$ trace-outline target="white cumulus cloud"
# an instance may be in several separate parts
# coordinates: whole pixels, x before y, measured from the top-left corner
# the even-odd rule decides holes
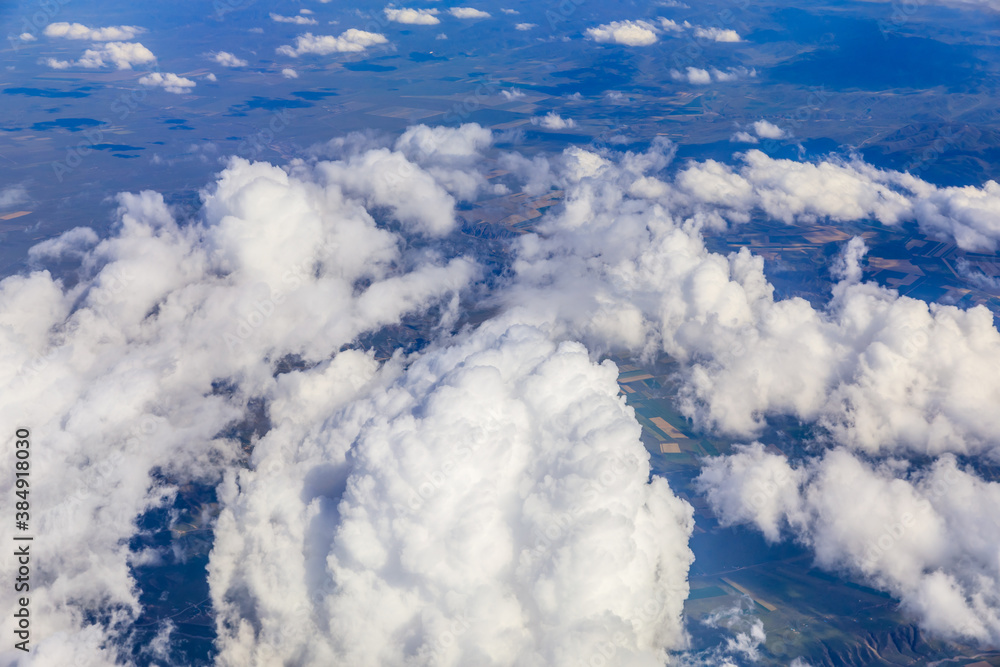
[[[196,86],[195,82],[184,77],[181,77],[173,73],[167,73],[153,72],[142,77],[137,81],[142,85],[150,87],[156,87],[163,88],[165,91],[177,94],[187,93]]]
[[[589,28],[585,31],[586,36],[598,43],[610,43],[631,46],[647,46],[657,42],[657,34],[655,26],[647,21],[637,20],[633,21],[615,21],[595,27]]]
[[[80,23],[52,22],[45,27],[43,34],[49,37],[53,37],[98,42],[106,42],[110,41],[117,42],[127,41],[133,39],[138,35],[147,32],[144,28],[133,26],[112,26],[96,28],[91,28]]]
[[[347,30],[338,36],[315,36],[309,32],[296,38],[295,46],[283,45],[276,50],[278,54],[296,57],[306,54],[326,55],[331,53],[352,52],[362,52],[372,46],[388,43],[387,38],[381,34],[352,29]]]
[[[389,8],[385,8],[383,11],[387,19],[391,21],[404,24],[419,25],[436,25],[440,23],[440,19],[435,16],[440,12],[436,9]]]
[[[240,58],[229,52],[221,51],[211,55],[211,59],[215,62],[226,67],[245,67],[249,65],[248,61]]]

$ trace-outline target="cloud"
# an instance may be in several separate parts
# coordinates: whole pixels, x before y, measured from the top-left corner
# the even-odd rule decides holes
[[[288,23],[300,25],[317,25],[318,21],[305,15],[283,16],[272,12],[268,14],[272,21],[283,23]]]
[[[681,25],[670,19],[662,18],[659,19],[660,27],[667,32],[682,32],[691,25],[686,22]]]
[[[294,656],[303,663],[454,664],[578,664],[602,653],[622,665],[661,664],[667,651],[685,643],[681,615],[691,554],[686,545],[692,526],[690,506],[675,497],[663,479],[649,479],[649,461],[632,411],[618,396],[616,367],[592,362],[581,344],[553,342],[537,327],[497,322],[430,350],[405,370],[376,375],[371,360],[360,353],[341,353],[322,374],[291,374],[283,379],[271,421],[284,425],[257,444],[253,468],[227,480],[209,569],[223,664],[267,662],[274,656]],[[327,414],[326,427],[309,429],[300,408],[310,414]],[[344,407],[342,396],[367,383],[367,396]],[[247,610],[261,624],[252,631]]]
[[[141,612],[130,566],[157,555],[129,550],[139,514],[171,505],[179,483],[217,484],[242,455],[239,443],[222,435],[228,425],[243,417],[250,397],[281,397],[279,362],[291,356],[307,362],[303,374],[316,379],[341,349],[361,335],[442,303],[440,316],[458,305],[456,294],[477,274],[474,264],[460,257],[444,258],[408,247],[400,235],[376,224],[360,199],[348,195],[325,172],[323,162],[283,168],[236,159],[202,192],[202,209],[197,219],[178,222],[159,193],[120,194],[115,232],[97,242],[95,233],[73,230],[33,254],[37,261],[69,254],[78,256],[79,278],[70,288],[43,269],[0,280],[0,312],[11,314],[17,326],[1,326],[0,379],[18,394],[0,404],[0,416],[29,424],[34,433],[45,433],[45,456],[60,462],[32,482],[32,528],[52,548],[43,565],[60,575],[31,581],[32,613],[45,618],[32,635],[32,649],[62,665],[81,660],[113,665],[129,651],[119,635]],[[8,556],[0,558],[0,572],[11,577],[17,562]],[[376,365],[365,352],[346,352],[348,358]],[[12,493],[13,474],[4,474],[3,493]],[[4,598],[2,613],[13,614],[13,599]],[[322,408],[312,416],[318,426],[328,414]],[[285,410],[301,419],[300,403]]]
[[[387,8],[386,7],[383,11],[387,19],[391,21],[404,24],[421,25],[437,25],[441,21],[435,16],[440,12],[436,9]]]
[[[995,556],[1000,547],[1000,525],[992,509],[1000,505],[1000,483],[983,481],[970,470],[963,470],[952,456],[945,456],[924,467],[908,471],[904,463],[870,463],[843,449],[834,449],[794,469],[783,456],[768,453],[757,443],[708,462],[698,480],[714,510],[726,524],[747,523],[759,528],[770,541],[778,541],[785,532],[812,549],[819,566],[832,571],[847,570],[856,578],[891,593],[925,629],[945,638],[975,640],[991,646],[1000,644],[1000,569]]]
[[[285,68],[281,70],[282,77],[290,79],[295,79],[299,77],[298,73],[294,69],[290,68]]]
[[[113,26],[98,28],[90,28],[85,25],[78,23],[55,22],[47,25],[42,33],[49,37],[53,37],[80,40],[86,40],[94,42],[121,42],[134,39],[137,35],[145,33],[146,29],[135,26]]]
[[[690,66],[683,73],[673,68],[670,73],[672,78],[681,81],[686,81],[691,84],[698,85],[706,85],[712,83],[712,78],[709,71],[701,68]]]
[[[537,24],[531,23],[515,23],[515,29],[519,31],[527,31],[537,27]]]
[[[631,46],[646,46],[656,43],[657,37],[655,26],[647,21],[638,20],[634,21],[615,21],[595,27],[589,28],[585,31],[587,37],[598,43],[610,43]]]
[[[725,71],[714,68],[710,70],[689,66],[683,72],[676,69],[671,69],[670,74],[673,79],[686,82],[695,85],[707,85],[713,82],[727,82],[745,78],[751,78],[756,76],[756,71],[741,67],[729,68]]]
[[[781,128],[765,120],[760,120],[753,123],[753,127],[754,131],[758,137],[766,139],[782,139],[787,137],[788,133]]]
[[[681,187],[702,201],[720,210],[730,209],[734,219],[745,219],[751,208],[758,206],[771,217],[792,224],[826,218],[838,221],[858,220],[869,216],[886,225],[896,225],[906,220],[916,220],[924,233],[939,239],[952,240],[965,250],[991,252],[997,248],[1000,236],[1000,186],[994,181],[988,181],[982,186],[938,187],[906,173],[877,169],[857,159],[845,160],[832,159],[815,163],[770,158],[760,151],[750,150],[744,155],[742,168],[734,169],[711,160],[699,163],[680,175]],[[727,201],[711,193],[724,182],[728,189],[744,193],[740,199]]]
[[[162,88],[167,92],[178,94],[187,93],[196,86],[195,82],[191,80],[177,75],[173,73],[167,73],[153,72],[142,77],[137,81],[142,85],[150,87],[158,87]]]
[[[501,90],[500,93],[507,101],[523,97],[525,97],[525,93],[516,88],[509,90]]]
[[[741,41],[740,35],[735,30],[729,29],[723,29],[715,27],[706,28],[702,27],[694,27],[694,36],[700,39],[706,39],[717,42],[737,42]]]
[[[767,216],[787,209],[790,203],[774,193],[761,198],[753,182],[727,179],[725,168],[711,162],[688,164],[670,181],[650,175],[669,161],[672,149],[662,142],[643,154],[625,153],[617,164],[583,149],[568,150],[557,160],[508,155],[500,163],[541,193],[552,187],[566,191],[565,207],[537,223],[541,237],[525,237],[514,265],[516,279],[504,301],[543,313],[593,349],[651,356],[666,353],[686,367],[679,398],[681,410],[704,428],[740,437],[754,437],[770,415],[788,415],[816,425],[835,441],[872,454],[891,452],[981,454],[996,451],[1000,417],[989,406],[1000,401],[1000,375],[987,369],[1000,368],[1000,338],[989,311],[981,306],[966,310],[899,296],[896,292],[858,279],[859,246],[849,246],[843,265],[848,279],[835,286],[831,302],[818,308],[801,299],[776,300],[763,271],[763,261],[745,249],[728,256],[708,252],[698,230],[721,223],[720,205],[751,211],[759,203]],[[833,179],[795,200],[815,216],[817,208],[844,216],[895,215],[898,200]],[[846,176],[832,166],[800,165],[836,179]],[[715,202],[704,207],[684,195],[697,192],[696,200]],[[775,176],[774,183],[795,184],[792,178]]]
[[[489,18],[491,15],[487,12],[477,9],[469,7],[455,7],[448,10],[451,15],[460,19],[476,19]]]
[[[131,70],[134,65],[143,65],[153,63],[157,60],[152,52],[140,43],[120,42],[109,42],[86,50],[78,61],[61,61],[54,58],[47,58],[40,62],[53,69],[67,69],[71,67],[79,67],[93,69],[98,69],[113,65],[117,70]]]
[[[249,63],[245,60],[239,58],[233,54],[225,51],[221,51],[211,55],[211,59],[215,62],[226,67],[246,67]]]
[[[531,120],[532,124],[538,125],[544,129],[555,130],[569,129],[576,127],[576,121],[568,118],[564,119],[555,112],[551,111],[542,117],[533,117]]]
[[[29,42],[36,41],[37,37],[31,33],[25,32],[19,35],[18,38],[23,42]]]
[[[9,208],[23,204],[29,201],[29,197],[27,193],[27,189],[22,185],[13,185],[0,188],[0,209]]]
[[[306,54],[326,55],[331,53],[350,52],[362,52],[372,46],[389,42],[383,35],[354,29],[348,29],[339,36],[315,36],[309,32],[296,38],[295,46],[284,45],[275,50],[278,54],[296,57]]]
[[[759,139],[745,131],[739,131],[730,136],[730,141],[736,143],[748,143],[755,144],[759,143]]]

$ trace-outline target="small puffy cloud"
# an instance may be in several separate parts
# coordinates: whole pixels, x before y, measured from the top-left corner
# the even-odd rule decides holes
[[[286,16],[271,12],[269,15],[272,21],[283,23],[287,23],[301,25],[315,25],[319,24],[317,20],[304,15]]]
[[[735,30],[729,29],[723,29],[715,27],[706,28],[702,27],[694,27],[694,36],[700,39],[705,39],[717,42],[741,42],[740,36]]]
[[[759,139],[755,136],[745,131],[738,131],[730,137],[730,142],[741,143],[746,143],[755,144],[759,143]]]
[[[56,70],[62,70],[70,68],[74,63],[67,61],[49,57],[49,58],[40,59],[39,63]]]
[[[753,123],[753,127],[754,131],[758,137],[766,139],[783,139],[788,137],[788,132],[766,120],[759,120]]]
[[[26,188],[22,185],[16,185],[0,188],[0,209],[13,207],[19,205],[28,201],[29,199]]]
[[[475,8],[467,7],[455,7],[448,10],[452,16],[461,19],[476,19],[489,18],[491,15],[487,12]]]
[[[720,82],[728,82],[746,78],[753,78],[757,76],[756,70],[743,67],[731,67],[724,71],[713,68],[711,72],[714,79]]]
[[[502,8],[501,11],[505,14],[512,15],[516,15],[520,13],[516,10],[508,8]]]
[[[296,38],[295,46],[284,45],[275,50],[278,54],[296,57],[305,54],[327,55],[331,53],[348,52],[361,52],[372,46],[388,43],[387,38],[381,34],[368,32],[350,28],[339,36],[315,36],[309,32]]]
[[[436,17],[440,10],[434,9],[392,8],[385,8],[383,11],[387,19],[391,21],[403,24],[418,25],[437,25],[441,21]]]
[[[239,58],[233,54],[225,51],[220,51],[210,56],[213,61],[225,67],[246,67],[249,63],[245,60]]]
[[[588,28],[585,33],[589,38],[599,43],[610,43],[631,46],[646,46],[656,43],[657,35],[655,26],[647,21],[638,20],[634,21],[615,21],[595,27]]]
[[[514,28],[519,31],[527,31],[537,27],[537,24],[531,23],[517,23]]]
[[[290,68],[285,68],[281,70],[282,77],[289,79],[295,79],[299,77],[298,73],[294,69]]]
[[[91,28],[85,25],[78,23],[55,22],[46,26],[43,32],[45,36],[96,42],[103,42],[114,41],[119,42],[133,39],[138,35],[147,31],[143,28],[135,26],[113,26],[97,28]]]
[[[710,72],[705,69],[688,66],[684,72],[674,69],[670,72],[672,78],[679,81],[685,81],[694,85],[706,85],[712,83],[712,78]]]
[[[23,42],[27,42],[36,41],[37,37],[31,33],[25,32],[19,35],[19,40]]]
[[[195,82],[191,80],[177,75],[173,73],[167,73],[153,72],[140,78],[138,82],[142,85],[150,87],[157,87],[162,88],[167,92],[178,94],[186,93],[196,86]]]
[[[576,122],[572,119],[565,119],[560,116],[554,111],[551,111],[543,117],[533,117],[531,120],[532,124],[538,125],[544,129],[555,130],[567,129],[576,127]]]
[[[525,93],[520,90],[515,88],[508,90],[501,90],[500,94],[507,100],[511,100],[523,97],[525,97]]]
[[[208,81],[212,82],[216,82],[217,80],[217,76],[213,73],[209,72],[209,73],[205,75],[205,79]]]
[[[730,68],[724,71],[714,68],[710,70],[689,66],[683,71],[672,69],[669,73],[674,80],[687,82],[693,85],[707,85],[713,82],[729,82],[744,78],[756,76],[756,71],[741,67]]]
[[[662,16],[659,20],[660,26],[664,31],[671,32],[681,32],[685,30],[685,25],[679,24],[675,21],[670,19],[662,18]]]
[[[60,61],[49,57],[43,62],[54,69],[66,69],[73,66],[96,69],[112,66],[120,70],[130,70],[135,65],[144,65],[153,63],[156,59],[152,52],[140,43],[124,42],[111,42],[99,45],[94,44],[95,48],[87,49],[78,61]]]

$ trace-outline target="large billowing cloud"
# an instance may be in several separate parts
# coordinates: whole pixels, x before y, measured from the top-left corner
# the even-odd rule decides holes
[[[303,664],[458,665],[575,664],[600,654],[620,665],[662,665],[666,650],[685,643],[680,614],[687,591],[691,511],[659,477],[648,483],[648,454],[639,441],[640,428],[619,394],[616,369],[611,363],[594,364],[579,343],[556,343],[536,327],[495,322],[425,354],[406,369],[392,368],[377,376],[372,360],[359,353],[338,356],[322,374],[290,374],[282,379],[270,418],[278,427],[256,445],[252,468],[227,481],[210,569],[210,581],[219,620],[223,665],[263,664],[281,657]],[[342,397],[367,384],[369,397],[340,408]],[[309,423],[313,414],[329,415],[324,424]]]
[[[633,415],[618,396],[615,367],[594,361],[609,350],[650,358],[666,353],[680,363],[681,409],[703,428],[751,438],[771,415],[791,415],[820,426],[827,440],[845,447],[797,470],[754,449],[710,464],[703,481],[716,510],[726,521],[754,523],[773,540],[789,529],[815,549],[823,567],[845,568],[893,593],[931,630],[996,642],[996,598],[974,586],[996,586],[995,543],[934,526],[976,519],[961,503],[976,502],[996,513],[996,488],[959,469],[949,454],[996,455],[1000,426],[1000,337],[987,310],[927,304],[863,281],[864,243],[852,240],[832,267],[838,281],[826,306],[775,298],[761,259],[746,249],[725,256],[707,250],[702,232],[738,222],[757,209],[781,221],[875,217],[885,224],[935,219],[958,238],[959,220],[987,238],[994,186],[951,190],[855,162],[794,163],[750,152],[739,166],[693,162],[668,175],[674,147],[659,138],[646,151],[617,154],[573,147],[557,155],[491,154],[493,134],[472,123],[455,129],[414,127],[393,140],[360,133],[332,141],[285,169],[234,159],[205,192],[202,218],[181,224],[155,192],[120,196],[119,226],[107,240],[80,229],[34,247],[31,260],[80,263],[79,275],[65,285],[42,270],[0,281],[0,375],[13,391],[0,416],[47,434],[37,455],[39,534],[54,555],[39,565],[37,654],[56,663],[69,653],[112,663],[109,639],[135,619],[139,607],[128,566],[150,556],[128,550],[138,514],[171,502],[177,482],[223,480],[210,579],[223,665],[290,660],[308,664],[585,664],[598,655],[615,664],[662,665],[668,651],[685,645],[679,609],[686,594],[691,509],[654,477]],[[456,230],[456,203],[511,188],[534,196],[561,189],[565,198],[511,245],[511,267],[483,308],[497,315],[477,327],[450,334],[462,292],[478,275],[474,262],[426,244]],[[908,548],[866,559],[857,546],[878,535],[862,525],[852,534],[824,509],[843,499],[832,480],[842,473],[856,477],[855,498],[887,497],[879,522],[910,511],[913,498],[930,501]],[[356,341],[407,316],[419,317],[432,340],[423,351],[380,363]],[[250,398],[265,400],[268,425],[244,468],[238,445],[218,434],[244,414]],[[864,464],[867,456],[942,456],[929,468],[907,474],[900,463]],[[753,655],[762,637],[751,625],[729,650]],[[751,484],[772,479],[776,491],[757,506]],[[85,627],[85,610],[109,610],[107,623]],[[940,474],[957,481],[942,495],[928,491]],[[275,373],[283,359],[295,370]]]
[[[944,456],[924,469],[908,470],[906,464],[893,460],[874,465],[843,449],[836,449],[799,467],[791,467],[785,457],[765,452],[757,443],[733,455],[711,460],[698,479],[712,507],[725,523],[746,523],[758,527],[771,542],[789,532],[812,549],[819,566],[832,570],[843,570],[900,598],[904,610],[916,616],[925,628],[946,637],[1000,645],[1000,514],[1000,483],[986,482],[958,465],[953,456]]]
[[[116,231],[106,240],[81,229],[35,247],[31,255],[38,263],[57,257],[81,263],[79,280],[68,286],[44,271],[6,278],[0,285],[0,377],[8,391],[0,410],[4,422],[28,425],[38,438],[32,457],[32,514],[34,535],[48,550],[32,572],[33,647],[39,664],[69,664],[66,651],[95,664],[115,663],[110,637],[126,629],[139,610],[128,564],[147,558],[128,549],[139,513],[171,502],[177,483],[195,480],[212,483],[241,456],[237,444],[218,435],[243,415],[248,399],[276,392],[275,366],[281,359],[294,358],[307,365],[328,359],[363,332],[373,331],[438,302],[448,306],[475,275],[475,265],[462,258],[444,259],[406,246],[399,235],[378,226],[362,204],[325,175],[326,164],[299,164],[290,170],[234,159],[205,192],[202,219],[179,224],[158,193],[122,194]],[[2,492],[12,496],[13,474],[3,474]],[[9,555],[1,563],[6,577],[17,567]],[[106,622],[91,626],[85,615],[99,613]],[[2,614],[11,617],[13,599],[6,596]],[[411,164],[413,175],[425,173]]]
[[[518,279],[505,296],[506,302],[543,311],[594,348],[653,354],[663,350],[688,367],[681,408],[703,426],[747,438],[758,432],[768,415],[790,415],[823,425],[840,442],[871,452],[905,449],[928,454],[998,452],[1000,415],[990,407],[1000,402],[1000,338],[989,311],[982,307],[965,310],[898,296],[897,292],[859,281],[864,272],[855,263],[862,254],[856,244],[830,303],[819,310],[801,298],[775,300],[761,260],[744,249],[727,257],[707,251],[700,230],[716,220],[704,209],[691,207],[675,194],[694,191],[686,180],[695,168],[715,169],[722,165],[694,165],[683,170],[672,185],[651,175],[670,158],[663,143],[642,154],[625,154],[617,164],[583,149],[568,149],[559,160],[508,155],[503,164],[533,182],[566,189],[565,207],[539,223],[540,235],[521,238],[515,269]],[[703,191],[702,202],[712,197],[736,204],[754,199],[754,189],[725,177]],[[823,205],[823,199],[800,198],[816,206],[837,207],[880,206],[891,216],[894,198],[868,199],[869,191],[859,185],[854,202],[846,194]],[[825,166],[804,165],[822,172]]]

